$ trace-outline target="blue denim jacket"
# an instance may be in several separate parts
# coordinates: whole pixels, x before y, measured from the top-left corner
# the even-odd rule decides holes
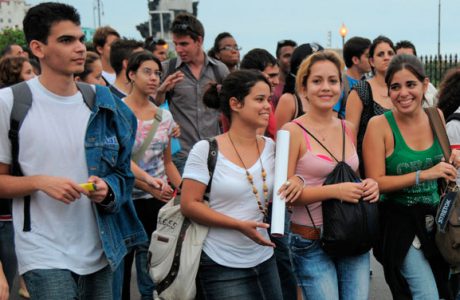
[[[136,118],[128,107],[117,97],[113,97],[108,88],[96,85],[96,96],[86,133],[85,141],[86,157],[89,175],[94,175],[103,179],[110,187],[114,195],[115,201],[106,206],[94,204],[98,227],[103,249],[112,269],[115,270],[127,252],[127,248],[147,241],[147,236],[136,214],[131,197],[132,190],[134,183],[134,177],[130,169],[131,151],[134,141],[137,124]]]

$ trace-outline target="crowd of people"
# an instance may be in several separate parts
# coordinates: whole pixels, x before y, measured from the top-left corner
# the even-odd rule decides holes
[[[8,299],[15,277],[20,274],[20,296],[33,299],[130,299],[131,273],[134,260],[140,299],[153,299],[157,293],[148,268],[148,249],[161,207],[180,193],[183,215],[210,228],[204,243],[196,279],[197,299],[369,299],[371,251],[354,255],[332,255],[322,247],[323,205],[334,198],[356,206],[361,201],[378,204],[380,229],[372,252],[384,268],[385,279],[395,299],[456,299],[458,291],[458,267],[445,263],[434,243],[435,230],[426,220],[433,220],[440,201],[438,181],[458,181],[460,162],[460,68],[450,69],[437,90],[429,81],[410,41],[394,42],[386,36],[349,38],[343,47],[343,56],[314,42],[278,41],[274,57],[267,49],[254,48],[241,57],[236,35],[225,31],[217,36],[210,51],[203,50],[205,30],[198,18],[186,13],[177,14],[171,25],[173,52],[166,41],[151,36],[143,42],[124,38],[110,26],[97,28],[91,44],[85,43],[77,9],[66,4],[47,2],[30,8],[22,24],[28,48],[12,44],[3,49],[0,64],[0,289],[0,300]],[[281,129],[290,132],[288,177],[279,190],[274,190],[276,131]],[[453,151],[449,161],[444,161],[440,143],[430,128],[426,107],[438,107],[439,115],[448,122],[446,127]],[[276,192],[287,204],[284,236],[269,236],[271,201]],[[324,181],[340,161],[348,165],[362,180],[324,185]],[[209,138],[215,137],[219,149],[214,174],[208,172]],[[209,184],[209,206],[202,201]]]

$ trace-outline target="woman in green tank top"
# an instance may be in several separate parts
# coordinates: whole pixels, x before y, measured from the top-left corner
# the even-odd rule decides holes
[[[384,267],[385,277],[395,299],[411,297],[413,299],[449,299],[447,286],[449,267],[442,259],[434,242],[434,218],[439,200],[437,179],[455,180],[460,157],[458,151],[453,151],[450,163],[441,161],[443,156],[440,144],[433,135],[428,116],[422,108],[422,101],[429,82],[425,75],[423,66],[419,59],[410,55],[398,55],[393,58],[388,68],[385,79],[394,109],[370,120],[363,143],[363,153],[366,175],[378,181],[381,196],[380,209],[381,234],[379,243],[374,249],[374,254]]]

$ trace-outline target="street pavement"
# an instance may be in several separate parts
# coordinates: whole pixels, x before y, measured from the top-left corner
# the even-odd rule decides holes
[[[391,300],[391,294],[389,289],[384,279],[383,270],[381,266],[375,259],[371,254],[371,264],[372,274],[370,284],[370,289],[369,300]],[[131,292],[131,299],[136,300],[140,299],[140,295],[137,289],[136,277],[136,273],[134,267],[132,271]],[[9,298],[12,300],[25,300],[18,296],[17,292]],[[12,291],[18,291],[17,284],[16,282]]]

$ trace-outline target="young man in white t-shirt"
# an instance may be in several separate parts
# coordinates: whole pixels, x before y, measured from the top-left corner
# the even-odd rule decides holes
[[[97,28],[93,36],[93,44],[95,48],[97,53],[100,55],[103,69],[102,74],[104,80],[107,86],[114,84],[116,78],[116,74],[114,69],[111,64],[110,59],[111,47],[112,43],[121,38],[116,30],[109,26],[106,26]]]
[[[40,60],[42,75],[26,83],[32,94],[32,103],[19,131],[19,165],[24,176],[9,176],[14,155],[9,138],[10,118],[14,100],[11,88],[0,89],[0,197],[13,199],[13,213],[16,249],[20,274],[24,276],[29,291],[33,299],[112,299],[112,270],[116,269],[126,252],[126,248],[137,242],[145,241],[146,237],[134,211],[130,197],[133,181],[133,177],[130,171],[130,154],[133,141],[131,131],[136,128],[135,118],[124,104],[112,97],[108,89],[104,87],[95,87],[94,105],[87,104],[74,81],[73,74],[83,71],[86,53],[78,12],[71,6],[58,3],[43,3],[29,9],[24,20],[24,32],[32,52]],[[81,187],[80,183],[94,183],[95,191],[89,191]],[[30,195],[30,217],[26,214],[25,195]]]

